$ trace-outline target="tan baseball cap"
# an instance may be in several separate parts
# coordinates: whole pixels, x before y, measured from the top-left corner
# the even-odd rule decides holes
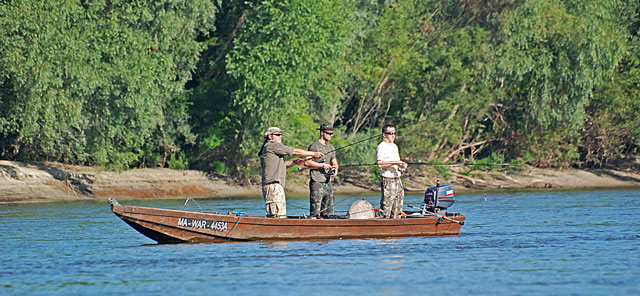
[[[277,133],[282,133],[282,129],[281,129],[277,127],[269,127],[266,131],[264,135],[265,138],[269,135]]]

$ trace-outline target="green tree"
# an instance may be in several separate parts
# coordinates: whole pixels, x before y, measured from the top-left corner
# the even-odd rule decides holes
[[[509,125],[503,136],[512,156],[521,156],[528,152],[533,153],[537,165],[567,165],[578,159],[577,145],[585,118],[584,107],[592,96],[593,88],[604,78],[610,76],[620,60],[626,46],[623,30],[616,24],[615,5],[620,5],[620,1],[564,1],[543,0],[539,1],[527,1],[518,7],[503,14],[499,48],[500,60],[499,64],[501,75],[499,82],[505,93],[504,97],[499,103],[505,107],[504,115]]]
[[[188,1],[141,1],[77,2],[7,1],[0,3],[0,62],[1,104],[0,140],[3,144],[2,157],[25,160],[47,160],[104,165],[113,164],[124,168],[141,163],[144,149],[158,151],[177,146],[176,141],[189,138],[184,101],[180,96],[203,46],[196,38],[212,29],[215,8],[212,2],[204,0]],[[155,148],[144,148],[155,137],[161,134],[166,145]]]
[[[337,102],[342,97],[339,89],[340,73],[344,71],[344,55],[351,35],[350,24],[353,9],[348,2],[331,0],[323,1],[292,1],[262,1],[239,8],[228,8],[222,14],[225,21],[218,23],[224,32],[214,50],[208,53],[207,69],[202,69],[194,93],[197,101],[208,108],[193,111],[205,113],[214,117],[205,119],[200,115],[201,122],[216,128],[197,127],[203,139],[204,148],[228,148],[233,155],[227,157],[236,169],[243,168],[245,163],[253,159],[262,142],[262,134],[268,126],[279,126],[285,129],[285,144],[305,148],[316,135],[316,121],[329,120],[334,116]],[[221,157],[221,153],[202,151],[201,156]],[[214,86],[207,79],[221,83]],[[222,76],[227,82],[221,82]]]
[[[620,25],[627,28],[629,46],[620,64],[613,75],[604,79],[595,89],[593,97],[586,107],[585,132],[581,139],[580,148],[582,156],[580,160],[590,167],[614,166],[618,168],[630,167],[635,162],[634,158],[640,154],[640,106],[640,89],[637,85],[640,81],[640,37],[638,33],[640,29],[640,4],[629,2],[616,9]]]
[[[496,25],[489,17],[480,22],[478,15],[490,15],[501,9],[500,3],[492,4],[485,8],[474,6],[474,1],[400,1],[390,5],[369,10],[371,25],[366,28],[360,36],[349,59],[353,59],[345,102],[346,110],[343,120],[354,134],[364,128],[374,128],[377,132],[383,123],[395,123],[403,135],[399,139],[407,156],[413,158],[446,158],[455,159],[470,150],[469,156],[476,155],[487,142],[486,123],[491,104],[494,99],[495,49],[490,29]]]

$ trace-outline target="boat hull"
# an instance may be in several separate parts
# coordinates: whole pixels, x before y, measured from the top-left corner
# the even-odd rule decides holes
[[[111,208],[114,213],[132,227],[144,235],[160,243],[177,243],[188,242],[193,243],[239,241],[272,240],[299,240],[345,238],[360,238],[414,236],[454,235],[459,234],[460,229],[466,217],[458,214],[450,214],[444,217],[432,216],[410,217],[399,219],[386,219],[382,218],[364,219],[305,219],[301,217],[291,217],[284,219],[278,219],[250,216],[237,216],[214,213],[206,213],[121,205],[116,202],[111,202]]]

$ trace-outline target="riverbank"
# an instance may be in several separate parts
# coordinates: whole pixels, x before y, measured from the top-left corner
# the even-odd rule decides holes
[[[0,160],[0,203],[50,202],[57,201],[90,200],[105,200],[111,197],[125,200],[130,199],[198,198],[245,196],[260,196],[261,192],[259,184],[241,185],[229,178],[219,177],[212,177],[203,172],[191,170],[175,170],[159,168],[151,169],[137,169],[120,172],[103,171],[93,167],[74,166],[54,163],[31,164]],[[445,177],[435,175],[425,171],[409,170],[402,181],[409,192],[422,192],[439,178],[442,183],[452,184],[456,191],[479,190],[554,189],[636,187],[640,186],[640,174],[634,172],[603,169],[598,170],[552,169],[527,168],[519,172],[509,173],[499,171],[466,173],[464,167],[449,167]],[[340,173],[339,181],[335,188],[336,194],[352,193],[377,192],[379,188],[372,173],[345,170]],[[303,195],[308,194],[307,182],[308,170],[297,174],[288,174],[287,194]]]

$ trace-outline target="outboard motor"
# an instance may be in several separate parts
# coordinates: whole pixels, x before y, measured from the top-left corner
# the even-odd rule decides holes
[[[425,193],[424,203],[424,207],[429,211],[434,212],[438,212],[446,209],[452,205],[455,201],[454,198],[454,194],[451,185],[446,184],[440,185],[438,181],[436,186],[432,186],[428,188]]]

